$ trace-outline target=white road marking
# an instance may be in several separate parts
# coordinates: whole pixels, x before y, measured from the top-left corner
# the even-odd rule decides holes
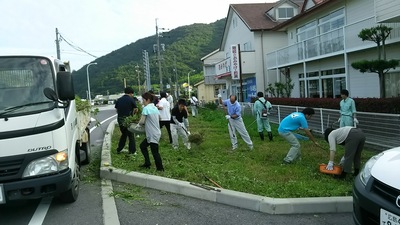
[[[100,125],[115,117],[118,116],[116,115],[118,114],[114,115],[100,122]],[[97,126],[95,126],[91,128],[90,131],[91,132],[97,128]]]
[[[43,197],[37,208],[30,221],[28,225],[39,225],[43,224],[43,222],[50,206],[52,201],[53,197],[45,197],[44,199]]]

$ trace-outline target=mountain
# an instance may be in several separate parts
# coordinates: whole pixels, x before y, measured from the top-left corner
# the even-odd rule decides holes
[[[209,24],[193,24],[176,28],[166,33],[164,32],[160,38],[160,44],[165,45],[165,51],[161,51],[162,57],[162,74],[164,87],[169,83],[175,83],[175,64],[179,84],[184,83],[187,79],[187,75],[189,71],[195,70],[197,72],[192,73],[190,83],[193,84],[202,80],[202,65],[201,58],[220,47],[222,37],[225,24],[225,18]],[[156,34],[136,41],[95,60],[98,65],[90,67],[90,84],[92,99],[96,95],[100,94],[105,95],[110,94],[121,93],[124,88],[124,79],[126,79],[126,85],[138,90],[138,75],[135,66],[139,66],[139,78],[142,85],[145,79],[143,71],[143,66],[142,51],[146,49],[149,55],[150,73],[152,89],[157,90],[160,82],[159,71],[157,61],[157,53],[153,51],[153,45],[157,44]],[[72,72],[76,94],[83,98],[86,98],[87,83],[86,66],[80,69]]]

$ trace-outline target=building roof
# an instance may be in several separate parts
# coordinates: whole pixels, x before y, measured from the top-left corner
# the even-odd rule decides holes
[[[304,9],[305,5],[304,3],[303,8],[302,12],[288,20],[276,25],[273,29],[274,30],[280,30],[288,25],[293,23],[294,22],[299,20],[299,19],[304,17],[320,9],[325,8],[323,7],[330,4],[328,3],[332,3],[337,2],[334,0],[311,0],[313,1],[315,5],[312,7],[308,9]],[[303,2],[305,3],[306,1]]]
[[[230,7],[241,19],[246,25],[249,29],[250,31],[263,30],[267,30],[271,29],[279,23],[273,21],[268,17],[267,17],[265,13],[273,7],[274,7],[276,3],[253,3],[251,4],[231,4]]]

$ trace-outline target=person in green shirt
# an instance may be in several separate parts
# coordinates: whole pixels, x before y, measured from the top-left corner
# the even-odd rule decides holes
[[[272,107],[271,103],[264,98],[264,96],[263,92],[258,92],[257,94],[257,98],[258,98],[255,102],[253,108],[253,113],[256,118],[257,124],[258,133],[259,133],[261,140],[264,140],[264,135],[263,131],[264,129],[267,131],[269,140],[272,141],[273,139],[271,128],[269,121],[269,118],[267,117],[262,116],[262,112],[264,109],[268,110],[268,111],[272,109]]]
[[[349,126],[354,126],[359,123],[358,122],[358,121],[355,116],[356,116],[356,111],[355,102],[352,98],[348,97],[350,95],[349,94],[348,90],[343,89],[345,90],[341,90],[341,95],[342,99],[340,102],[340,117],[338,121],[340,123],[340,127]]]

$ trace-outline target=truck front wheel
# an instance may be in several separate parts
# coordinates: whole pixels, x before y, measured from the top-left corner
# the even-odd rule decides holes
[[[63,202],[68,203],[72,203],[76,201],[79,195],[80,174],[80,167],[77,157],[75,160],[75,169],[73,175],[71,188],[67,191],[63,193],[60,194],[59,199]]]

